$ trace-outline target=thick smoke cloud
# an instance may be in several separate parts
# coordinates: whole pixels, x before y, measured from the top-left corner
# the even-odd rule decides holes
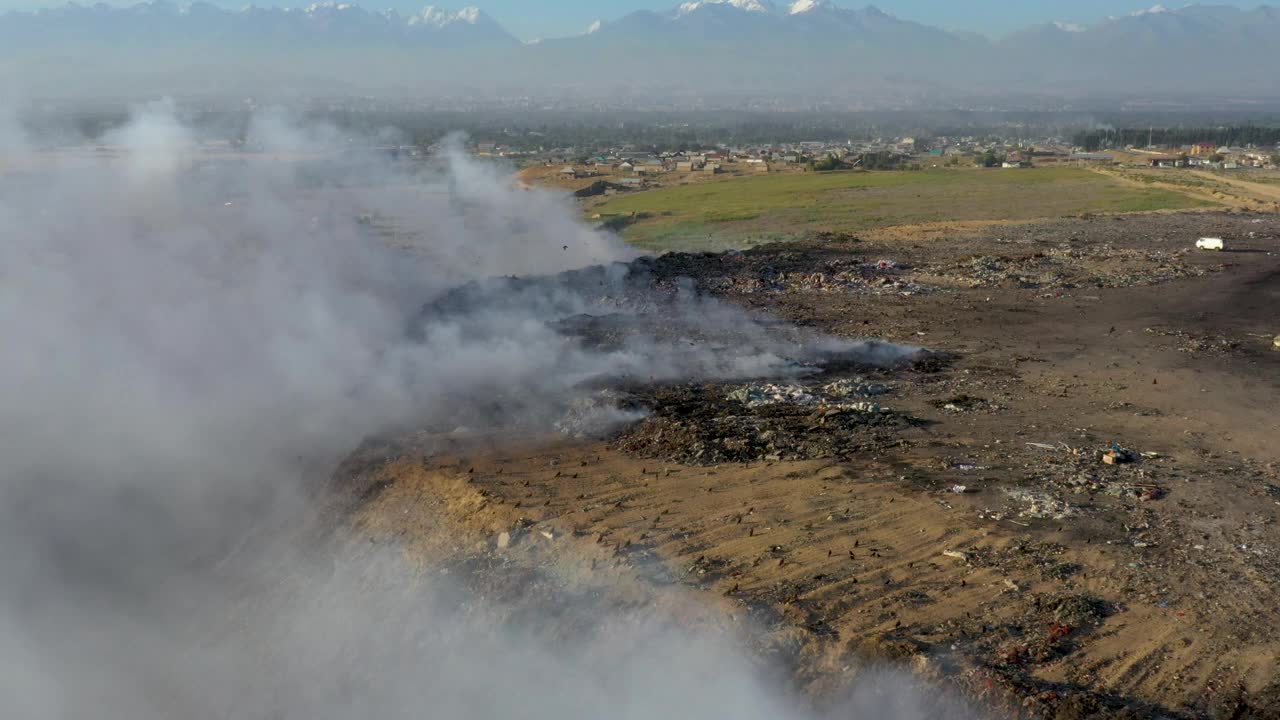
[[[12,124],[0,126],[0,323],[6,339],[0,372],[0,695],[14,718],[409,718],[784,717],[781,698],[762,689],[726,639],[694,640],[628,616],[568,654],[535,633],[494,633],[481,613],[458,616],[436,585],[425,584],[379,553],[323,561],[288,540],[320,480],[368,434],[498,420],[491,410],[531,423],[545,422],[585,383],[622,374],[727,376],[786,370],[797,354],[741,313],[677,290],[673,302],[712,334],[730,325],[750,342],[723,353],[638,334],[611,350],[591,349],[555,328],[557,321],[619,305],[630,248],[576,223],[564,200],[516,187],[500,174],[450,153],[430,171],[372,156],[325,128],[299,128],[279,113],[256,117],[243,153],[203,145],[167,103],[139,107],[132,122],[103,140],[103,149],[42,153],[24,143]],[[554,280],[515,285],[503,275],[550,275],[575,270],[593,283]],[[816,339],[813,351],[848,349],[849,345]]]

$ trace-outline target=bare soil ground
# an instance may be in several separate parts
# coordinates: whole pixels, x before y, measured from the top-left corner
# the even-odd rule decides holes
[[[341,470],[359,500],[353,523],[372,537],[392,538],[425,563],[452,557],[482,576],[553,564],[562,583],[613,588],[636,603],[651,602],[655,587],[681,587],[730,617],[751,619],[762,627],[759,652],[783,658],[798,684],[817,699],[835,694],[868,662],[894,662],[991,706],[1031,717],[1280,717],[1280,443],[1280,351],[1280,224],[1274,215],[1188,213],[1078,219],[1009,225],[983,223],[884,230],[863,238],[835,235],[726,255],[668,255],[656,263],[655,273],[691,278],[706,292],[837,336],[888,338],[938,351],[931,361],[882,370],[841,367],[783,388],[739,383],[630,389],[651,411],[649,418],[606,439],[536,438],[441,447],[440,438],[419,434],[370,444]],[[1191,251],[1200,236],[1226,237],[1228,253]]]

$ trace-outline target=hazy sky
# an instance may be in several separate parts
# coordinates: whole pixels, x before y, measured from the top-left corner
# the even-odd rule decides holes
[[[1085,23],[1112,15],[1125,14],[1151,6],[1156,0],[875,0],[874,5],[900,17],[956,30],[975,31],[997,35],[1034,23],[1056,20]],[[454,9],[473,4],[482,8],[522,39],[570,35],[581,32],[595,19],[611,20],[638,9],[669,9],[682,0],[542,0],[536,3],[529,0],[354,0],[357,4],[373,9],[392,7],[402,12],[413,12],[428,4]],[[37,6],[61,5],[65,0],[0,0],[0,9],[29,9]],[[313,0],[253,0],[258,5],[307,5]],[[1212,4],[1230,4],[1251,7],[1260,3],[1235,0],[1212,0]],[[218,4],[231,7],[242,7],[248,0],[210,0]],[[837,0],[838,4],[848,7],[862,7],[868,0]],[[113,4],[133,4],[134,0],[105,0]],[[1184,0],[1164,1],[1171,6],[1183,6]],[[788,4],[789,0],[773,0],[778,5]],[[91,4],[97,0],[80,0],[84,4]]]

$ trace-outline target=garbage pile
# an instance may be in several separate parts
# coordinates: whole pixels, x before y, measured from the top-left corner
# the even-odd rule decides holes
[[[860,294],[913,296],[939,292],[939,288],[922,284],[896,274],[899,269],[898,264],[887,261],[849,267],[837,261],[827,264],[823,270],[794,272],[781,271],[769,266],[750,274],[731,274],[708,279],[704,285],[712,292],[745,294],[779,294],[804,292],[855,293]]]
[[[1139,452],[1114,444],[1104,449],[1062,448],[1045,454],[1040,471],[1034,475],[1038,485],[1057,487],[1075,494],[1097,493],[1139,501],[1161,500],[1167,493],[1160,480],[1163,474],[1158,464],[1162,459],[1158,454]]]
[[[896,444],[893,433],[918,421],[863,398],[884,393],[884,387],[855,378],[810,388],[797,385],[753,384],[731,387],[720,385],[686,385],[653,389],[648,401],[652,414],[622,431],[615,441],[620,450],[642,457],[655,458],[675,463],[704,465],[739,462],[842,458]]]
[[[851,398],[870,398],[889,393],[889,386],[865,381],[862,377],[836,380],[816,390],[799,385],[759,384],[747,384],[728,393],[727,399],[737,401],[750,408],[787,403],[816,406],[822,409],[847,409],[865,412],[880,412],[880,407],[874,403],[848,400]]]
[[[1111,288],[1159,284],[1182,278],[1207,275],[1212,269],[1187,262],[1188,250],[1169,252],[1118,248],[1110,244],[1078,247],[1065,243],[1051,249],[1019,256],[997,256],[985,255],[930,268],[928,272],[952,279],[973,288],[990,287],[1013,287],[1033,289],[1070,289],[1086,287]]]

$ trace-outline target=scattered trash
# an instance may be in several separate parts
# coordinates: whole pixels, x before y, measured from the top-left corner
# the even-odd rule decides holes
[[[744,386],[734,390],[727,394],[726,399],[739,402],[749,408],[758,408],[766,406],[785,403],[798,404],[814,404],[818,398],[803,387],[792,385],[762,384],[753,384]]]
[[[1138,455],[1132,451],[1113,444],[1111,448],[1103,452],[1101,456],[1102,462],[1109,465],[1118,465],[1131,463],[1137,461]]]
[[[951,487],[946,491],[952,494],[965,494],[970,492],[969,488],[964,485],[956,484]]]
[[[952,550],[945,550],[941,555],[951,558],[968,562],[969,558],[968,553]]]
[[[1280,351],[1280,335],[1277,335],[1273,340],[1273,349]]]
[[[946,278],[973,288],[996,287],[1053,290],[1154,285],[1182,278],[1204,276],[1217,270],[1188,263],[1183,255],[1194,252],[1191,248],[1175,252],[1121,248],[1107,242],[1085,246],[1062,243],[1057,247],[1019,255],[1003,256],[979,256],[927,267],[922,271],[930,277]]]
[[[861,378],[837,380],[823,387],[823,392],[832,397],[840,398],[854,396],[867,398],[882,395],[889,392],[889,388],[884,385],[866,382]]]
[[[938,293],[940,288],[920,284],[903,277],[886,274],[890,271],[902,269],[897,263],[882,268],[879,263],[853,266],[834,262],[828,264],[824,270],[811,272],[789,272],[766,266],[749,275],[743,272],[708,278],[700,284],[703,288],[716,292],[751,294],[765,293],[818,292],[862,293],[875,295],[894,294],[905,296]]]
[[[1061,520],[1076,515],[1078,510],[1064,500],[1048,493],[1022,488],[1009,488],[1004,491],[1011,499],[1024,505],[1023,509],[1016,513],[1018,517],[1030,519],[1048,519]],[[996,519],[1004,519],[1004,513],[991,515]]]
[[[512,539],[511,533],[507,532],[503,532],[498,535],[496,542],[496,547],[499,549],[506,549],[511,545]]]
[[[808,388],[798,385],[766,384],[750,384],[735,389],[727,394],[726,399],[739,402],[749,408],[755,409],[782,404],[810,406],[819,406],[824,409],[849,410],[872,413],[883,411],[878,404],[861,401],[848,401],[850,397],[867,398],[882,395],[888,392],[888,388],[882,385],[865,382],[860,378],[838,380],[820,388]]]
[[[1201,238],[1196,243],[1196,247],[1201,250],[1222,251],[1224,248],[1224,241],[1220,238]]]
[[[1051,444],[1031,442],[1027,442],[1026,445],[1033,448],[1052,451],[1056,451],[1060,449],[1059,447]]]
[[[548,540],[555,540],[555,535],[553,531],[548,530],[540,531],[540,535]]]

